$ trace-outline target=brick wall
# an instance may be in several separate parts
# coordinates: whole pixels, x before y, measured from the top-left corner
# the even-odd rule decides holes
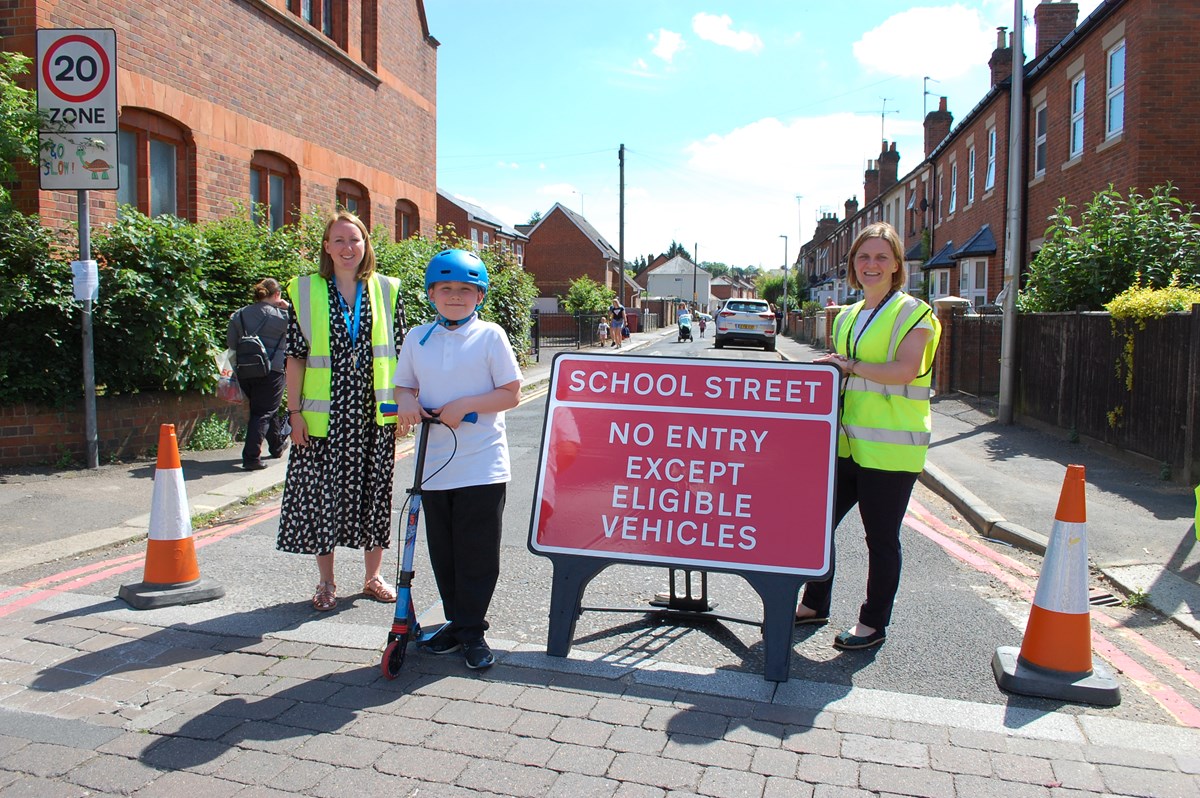
[[[97,397],[98,446],[101,460],[111,457],[126,459],[140,456],[157,445],[160,424],[174,423],[181,447],[189,440],[198,422],[213,414],[237,424],[244,424],[247,416],[247,405],[226,403],[211,395],[195,393],[183,394],[148,392],[129,396]],[[55,409],[22,404],[0,408],[0,466],[41,465],[56,462],[68,451],[76,461],[86,461],[85,414],[82,400],[72,407]]]
[[[110,0],[102,4],[81,0],[12,0],[0,5],[0,29],[14,29],[4,46],[36,55],[35,28],[115,28],[118,42],[118,101],[121,107],[142,107],[171,118],[187,131],[193,143],[194,172],[181,177],[192,197],[195,222],[230,215],[233,200],[245,202],[249,196],[249,163],[255,149],[277,152],[297,165],[301,187],[301,210],[332,209],[337,180],[348,177],[369,189],[372,222],[392,227],[396,200],[408,199],[424,220],[436,219],[436,47],[424,36],[422,0],[377,0],[378,71],[362,63],[364,24],[357,3],[351,1],[345,50],[286,10],[285,0],[197,3],[186,0]],[[34,172],[28,169],[14,195],[25,212],[39,212],[50,226],[68,226],[75,219],[75,192],[37,192]],[[96,225],[115,219],[115,192],[94,192],[92,214]]]

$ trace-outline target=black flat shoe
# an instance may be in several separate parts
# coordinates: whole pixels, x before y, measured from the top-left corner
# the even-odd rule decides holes
[[[805,625],[823,625],[827,624],[829,620],[828,616],[811,616],[802,618],[797,616],[794,619],[794,625],[798,626]]]
[[[886,632],[881,629],[864,636],[854,635],[848,630],[838,634],[833,643],[834,648],[846,650],[854,650],[870,648],[881,644],[886,638]]]

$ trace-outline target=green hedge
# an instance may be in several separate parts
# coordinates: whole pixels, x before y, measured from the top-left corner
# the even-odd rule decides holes
[[[304,216],[296,224],[273,231],[247,220],[245,213],[196,226],[170,216],[150,218],[124,207],[120,221],[93,231],[93,257],[100,263],[100,294],[93,306],[94,352],[97,390],[108,395],[153,391],[209,391],[215,387],[214,354],[223,348],[229,315],[249,302],[252,284],[267,276],[283,281],[315,270],[325,220],[318,212]],[[83,396],[80,304],[74,301],[70,261],[78,257],[73,234],[56,237],[33,217],[0,210],[0,337],[0,406],[24,402],[62,407]],[[390,241],[386,230],[377,229],[372,236],[381,273],[400,278],[409,326],[432,319],[432,311],[424,292],[424,266],[432,255],[445,248],[471,246],[448,230],[435,240],[417,237],[399,243]],[[529,319],[536,292],[533,279],[506,254],[489,250],[481,253],[489,268],[492,286],[482,316],[505,327],[519,359],[529,350]]]

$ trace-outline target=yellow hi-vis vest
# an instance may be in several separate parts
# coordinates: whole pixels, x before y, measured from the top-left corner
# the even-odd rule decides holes
[[[330,310],[327,280],[315,274],[293,278],[288,284],[287,291],[294,306],[300,328],[309,345],[299,407],[310,435],[324,438],[328,435],[331,398],[332,362],[330,343]],[[393,326],[400,285],[397,279],[374,274],[365,282],[372,322],[371,340],[374,395],[376,404],[375,422],[380,425],[397,423],[395,415],[384,417],[380,405],[391,401],[397,356]]]
[[[838,457],[850,457],[863,467],[889,471],[918,473],[923,469],[931,434],[930,403],[933,359],[940,339],[941,326],[928,304],[911,296],[902,293],[887,304],[865,329],[851,352],[856,317],[865,310],[861,301],[841,311],[834,321],[833,340],[837,353],[869,362],[887,362],[895,359],[896,351],[906,334],[927,316],[934,328],[924,351],[918,376],[907,385],[886,385],[855,375],[847,379],[844,392],[838,447]]]

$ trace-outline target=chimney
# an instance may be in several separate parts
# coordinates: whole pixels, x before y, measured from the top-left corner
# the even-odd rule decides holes
[[[864,204],[868,204],[878,197],[880,192],[880,175],[877,161],[868,161],[867,167],[864,173]]]
[[[844,206],[845,212],[845,218],[848,220],[858,212],[859,204],[856,196],[846,201]]]
[[[879,159],[879,181],[880,193],[885,192],[898,182],[898,166],[900,158],[894,141],[888,147],[888,142],[884,140],[884,147]]]
[[[1044,0],[1035,8],[1034,19],[1036,27],[1036,57],[1040,57],[1054,47],[1076,28],[1078,17],[1078,4],[1074,2],[1066,2],[1050,0]]]
[[[924,125],[925,129],[924,143],[925,147],[925,157],[928,158],[934,149],[949,135],[954,117],[947,111],[947,97],[939,97],[939,106],[937,110],[927,114]]]
[[[1007,27],[997,27],[997,45],[988,63],[991,71],[991,86],[994,87],[1010,77],[1012,72],[1012,60],[1011,37],[1007,36]]]

